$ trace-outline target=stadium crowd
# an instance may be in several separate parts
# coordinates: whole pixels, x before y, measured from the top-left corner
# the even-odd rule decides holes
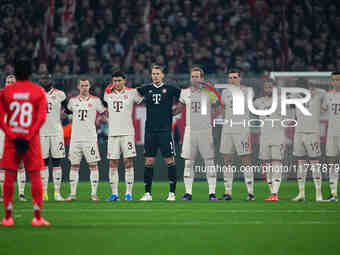
[[[285,0],[280,2],[273,0],[239,0],[235,1],[215,0],[192,0],[150,1],[149,7],[146,1],[112,1],[102,0],[96,1],[88,0],[76,1],[76,8],[73,25],[69,32],[63,35],[60,28],[60,11],[63,0],[56,0],[56,14],[54,19],[53,34],[47,64],[48,68],[56,75],[79,74],[109,74],[120,66],[128,73],[146,73],[151,63],[157,62],[166,66],[169,73],[186,73],[193,64],[201,64],[208,73],[224,74],[230,66],[237,67],[244,72],[260,73],[265,71],[278,70],[331,71],[340,68],[340,48],[336,47],[339,40],[340,16],[337,12],[339,5],[333,0],[315,1],[306,0],[302,1]],[[0,70],[7,72],[12,71],[10,64],[17,53],[23,54],[36,59],[36,72],[42,62],[38,50],[44,27],[44,14],[49,2],[44,0],[9,1],[1,7],[2,23],[0,30]]]

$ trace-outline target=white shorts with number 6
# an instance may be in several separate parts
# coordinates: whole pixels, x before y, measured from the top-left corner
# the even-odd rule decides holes
[[[134,157],[136,156],[135,139],[133,135],[126,135],[122,136],[109,136],[108,141],[107,158],[110,159],[120,159],[121,154],[123,154],[123,158],[129,158]]]
[[[82,157],[83,155],[88,163],[94,163],[100,161],[100,155],[97,142],[72,142],[72,140],[70,144],[69,156],[69,160],[70,160],[72,165],[76,165],[80,164]]]
[[[65,156],[65,150],[64,139],[62,135],[58,135],[60,136],[42,136],[40,137],[41,147],[42,151],[43,159],[46,159],[51,155],[52,158],[64,158]]]

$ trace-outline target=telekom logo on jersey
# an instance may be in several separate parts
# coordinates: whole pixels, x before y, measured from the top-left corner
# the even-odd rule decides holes
[[[304,106],[311,98],[311,93],[308,89],[293,87],[281,87],[280,99],[281,103],[281,115],[286,117],[287,113],[287,105],[294,105],[298,109],[306,116],[310,116],[312,115],[308,109]],[[233,115],[245,115],[245,103],[246,98],[241,88],[239,87],[227,84],[216,84],[215,88],[227,89],[231,92],[232,96],[233,106]],[[248,110],[255,115],[262,116],[266,116],[274,113],[278,106],[279,101],[279,97],[278,88],[273,88],[272,95],[272,104],[269,109],[261,110],[255,108],[253,103],[254,99],[254,92],[252,88],[247,88],[247,100]],[[208,98],[208,94],[202,93],[201,100],[201,115],[207,115]],[[300,98],[292,98],[287,95],[304,95]]]

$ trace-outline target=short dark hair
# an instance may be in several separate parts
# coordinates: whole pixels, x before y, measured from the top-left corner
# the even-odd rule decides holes
[[[151,70],[154,69],[158,69],[162,71],[164,74],[165,70],[165,67],[161,65],[157,64],[152,64],[151,66]]]
[[[112,79],[114,77],[123,77],[121,78],[126,79],[127,78],[125,74],[126,73],[121,72],[123,71],[117,70],[119,71],[115,71],[112,75]]]
[[[331,76],[336,75],[340,75],[340,71],[333,71],[331,74]]]
[[[204,72],[202,68],[198,66],[194,66],[190,69],[190,73],[195,71],[199,71],[202,78],[203,76],[204,78]]]
[[[80,81],[87,81],[85,80],[89,81],[89,82],[91,86],[91,79],[87,76],[80,76],[78,79],[78,84],[77,82],[78,86],[80,83]]]
[[[228,72],[228,74],[233,73],[237,73],[240,77],[241,75],[241,71],[238,69],[232,68],[234,69],[230,69]]]
[[[23,59],[17,59],[15,62],[14,67],[15,71],[14,72],[17,80],[23,81],[24,80],[28,80],[30,75],[31,75],[32,71],[31,63],[29,60]]]

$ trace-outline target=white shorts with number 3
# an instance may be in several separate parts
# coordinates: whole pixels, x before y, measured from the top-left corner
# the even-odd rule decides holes
[[[70,159],[72,165],[76,165],[80,164],[82,157],[83,155],[88,163],[94,163],[100,161],[101,158],[100,155],[97,142],[73,142],[71,141],[69,153],[69,161]]]
[[[109,159],[120,159],[121,154],[123,154],[123,158],[129,158],[134,157],[136,156],[135,139],[133,135],[126,135],[122,136],[109,136],[108,140],[107,157]]]

